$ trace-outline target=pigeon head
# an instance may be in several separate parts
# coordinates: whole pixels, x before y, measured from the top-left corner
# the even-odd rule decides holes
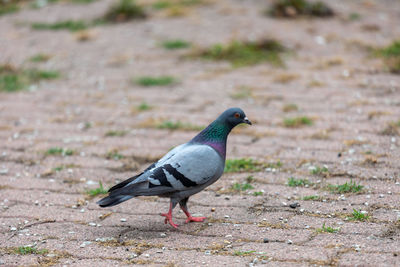
[[[208,145],[212,147],[219,152],[224,159],[226,155],[226,146],[227,138],[230,132],[233,128],[239,124],[244,123],[251,125],[251,122],[246,116],[242,109],[238,108],[230,108],[223,112],[220,116],[201,132],[190,141],[194,143],[199,143]]]
[[[242,109],[238,108],[231,108],[229,109],[228,109],[219,116],[217,120],[218,121],[226,124],[233,128],[239,124],[244,123],[251,125],[252,125],[251,121],[248,119]]]

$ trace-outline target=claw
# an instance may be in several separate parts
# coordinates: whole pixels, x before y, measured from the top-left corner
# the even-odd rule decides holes
[[[166,213],[168,214],[163,213],[163,214],[160,215],[166,217],[164,221],[165,224],[169,223],[172,226],[177,229],[179,225],[175,224],[172,220],[172,214]]]

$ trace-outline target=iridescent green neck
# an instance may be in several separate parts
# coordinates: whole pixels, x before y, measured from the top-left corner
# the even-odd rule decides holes
[[[227,137],[232,129],[231,125],[224,123],[217,120],[212,123],[195,137],[193,138],[191,142],[204,144],[209,145],[221,154],[221,156],[225,158],[226,152],[226,147]]]

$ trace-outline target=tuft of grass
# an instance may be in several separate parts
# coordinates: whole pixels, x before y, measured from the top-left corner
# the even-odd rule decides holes
[[[105,133],[105,137],[116,137],[114,136],[120,137],[125,136],[127,133],[127,131],[121,130],[112,130],[110,131],[109,131]]]
[[[280,54],[286,50],[278,41],[272,40],[261,40],[263,41],[254,42],[234,41],[226,45],[218,44],[215,45],[210,48],[200,52],[199,57],[209,60],[220,61],[227,61],[231,63],[234,67],[241,67],[259,64],[264,62],[268,62],[276,66],[283,66],[283,61]]]
[[[396,135],[400,135],[400,130],[399,132],[400,124],[400,120],[397,122],[389,122],[386,126],[380,133],[380,134],[385,135],[390,135],[394,136]]]
[[[105,155],[106,159],[120,160],[121,159],[125,158],[125,156],[119,153],[118,150],[115,149],[110,151]]]
[[[310,167],[310,174],[315,175],[324,175],[329,173],[329,171],[327,167],[323,166],[322,168],[318,166],[312,166],[314,167]]]
[[[330,192],[340,194],[349,193],[357,193],[362,191],[364,187],[363,185],[357,184],[351,180],[349,183],[347,182],[344,184],[340,185],[336,185],[328,184],[327,186],[327,190],[332,191]]]
[[[394,73],[400,73],[400,40],[397,40],[393,42],[388,46],[380,49],[376,49],[375,52],[376,55],[382,57],[384,61],[385,66],[389,69],[388,70]]]
[[[67,156],[71,156],[75,154],[75,151],[70,149],[66,149],[59,147],[51,147],[53,148],[49,148],[45,153],[45,155],[56,155]]]
[[[304,126],[310,126],[313,124],[313,120],[311,118],[304,116],[302,117],[286,118],[283,120],[283,124],[285,127],[292,128],[296,128]]]
[[[140,77],[133,80],[133,82],[141,86],[147,87],[156,86],[166,86],[171,85],[177,83],[177,79],[173,78],[175,77],[167,76],[152,77],[150,76],[142,76],[144,77]]]
[[[22,69],[18,69],[10,65],[0,65],[0,91],[7,92],[14,92],[22,90],[27,88],[31,83],[38,82],[42,80],[57,79],[60,75],[60,73],[56,71],[52,71],[33,69],[28,69],[26,70]]]
[[[173,40],[168,40],[163,42],[162,45],[165,49],[172,50],[187,48],[191,46],[192,45],[188,42],[183,40],[177,39]]]
[[[53,23],[45,23],[39,22],[33,23],[31,24],[31,28],[35,30],[68,30],[73,32],[87,29],[90,25],[86,22],[81,20],[64,20],[66,21],[61,21]]]
[[[309,200],[320,200],[321,198],[320,196],[316,195],[310,195],[308,196],[304,196],[302,199],[306,201]]]
[[[246,256],[254,254],[256,251],[252,250],[254,251],[235,251],[233,254],[236,256]]]
[[[111,6],[104,16],[105,21],[116,22],[125,22],[130,20],[139,19],[143,19],[147,17],[147,16],[142,6],[138,5],[134,0],[119,0],[117,3]]]
[[[142,102],[136,109],[140,111],[144,111],[152,109],[152,106],[145,102]]]
[[[263,192],[261,191],[255,191],[257,192],[253,192],[252,195],[255,196],[259,196],[263,195]]]
[[[226,160],[225,168],[224,172],[228,173],[235,172],[254,172],[261,171],[263,167],[263,164],[257,161],[250,158],[241,158],[239,159],[230,159]]]
[[[53,173],[54,172],[58,172],[61,171],[66,168],[71,168],[78,167],[78,165],[72,164],[68,164],[66,165],[60,165],[56,167],[52,168]]]
[[[348,15],[348,20],[352,21],[356,21],[361,19],[361,15],[359,13],[353,12]]]
[[[96,189],[87,190],[86,192],[89,196],[94,197],[98,195],[103,195],[108,193],[108,190],[104,189],[102,184],[103,183],[99,182],[99,187],[95,188]]]
[[[252,93],[251,89],[245,86],[241,86],[238,90],[231,94],[230,95],[231,98],[234,99],[243,99],[250,98],[252,97]]]
[[[248,191],[246,190],[254,189],[254,188],[251,184],[247,183],[234,183],[231,187],[231,189],[237,192]]]
[[[287,182],[288,186],[293,187],[301,187],[313,185],[314,184],[307,179],[295,179],[294,177],[290,177]]]
[[[0,0],[0,16],[7,14],[14,13],[18,11],[19,11],[18,1],[6,1],[2,0],[1,2]]]
[[[34,62],[44,62],[48,61],[51,57],[50,55],[44,54],[38,53],[40,54],[37,54],[29,58],[29,61]]]
[[[60,73],[57,71],[42,70],[30,69],[31,70],[27,70],[26,73],[29,77],[30,80],[36,82],[42,80],[47,80],[56,79],[60,77]]]
[[[49,253],[47,249],[42,249],[40,250],[35,247],[27,246],[22,246],[15,249],[15,251],[16,254],[25,255],[32,254],[41,255]]]
[[[289,112],[296,111],[298,110],[298,106],[295,104],[287,104],[283,106],[282,111],[285,112]]]
[[[350,220],[361,221],[365,221],[369,219],[370,217],[370,216],[361,212],[356,210],[357,209],[353,209],[353,211],[350,217],[347,218]]]
[[[191,6],[199,5],[201,4],[205,4],[205,0],[160,0],[156,2],[154,2],[151,7],[157,10],[163,10],[168,9],[170,15],[181,15],[182,11],[184,13],[185,8]]]
[[[300,16],[321,17],[330,17],[334,15],[334,11],[328,6],[324,3],[319,1],[315,2],[309,2],[306,0],[277,0],[272,6],[271,8],[267,9],[266,14],[275,17],[283,17],[292,18]]]
[[[340,231],[340,229],[338,228],[333,228],[329,226],[325,226],[325,224],[324,222],[322,228],[317,228],[316,231],[318,233],[336,233]]]
[[[156,125],[156,128],[161,129],[177,130],[190,131],[198,131],[204,129],[204,126],[194,125],[189,123],[185,123],[178,121],[175,122],[171,121],[164,121]]]
[[[265,168],[276,169],[278,169],[282,167],[283,165],[281,161],[279,160],[276,162],[270,162],[264,165]]]

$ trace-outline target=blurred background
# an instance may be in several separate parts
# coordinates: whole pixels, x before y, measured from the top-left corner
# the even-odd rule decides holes
[[[338,1],[286,0],[0,0],[0,181],[1,205],[16,209],[4,209],[8,221],[3,226],[6,232],[24,217],[27,210],[42,218],[70,217],[88,222],[97,218],[100,211],[94,203],[96,197],[119,180],[132,176],[175,146],[189,140],[228,107],[240,106],[254,125],[236,128],[228,141],[228,172],[197,201],[211,201],[222,194],[245,205],[233,215],[246,214],[255,203],[276,206],[284,215],[273,217],[270,223],[279,223],[286,213],[285,207],[295,200],[312,213],[317,209],[325,215],[334,214],[332,226],[334,230],[340,220],[339,212],[362,211],[373,219],[370,224],[348,225],[348,233],[361,229],[367,231],[362,240],[367,242],[368,228],[378,232],[393,226],[398,241],[399,226],[391,224],[398,220],[399,187],[400,75],[400,0],[348,0]],[[30,193],[23,196],[23,201],[37,205],[19,204],[16,191],[29,189]],[[50,203],[58,207],[60,213],[35,208]],[[85,219],[86,213],[75,213],[71,207],[93,211],[92,219]],[[312,234],[324,223],[316,218],[316,224],[304,232]],[[207,203],[194,207],[208,216]],[[160,220],[149,220],[150,226],[164,227]],[[383,257],[390,263],[394,263],[390,249]],[[265,218],[276,210],[264,209],[261,213]],[[18,242],[9,240],[8,246],[19,246]],[[217,211],[213,216],[227,219]],[[158,213],[156,205],[150,213]]]

